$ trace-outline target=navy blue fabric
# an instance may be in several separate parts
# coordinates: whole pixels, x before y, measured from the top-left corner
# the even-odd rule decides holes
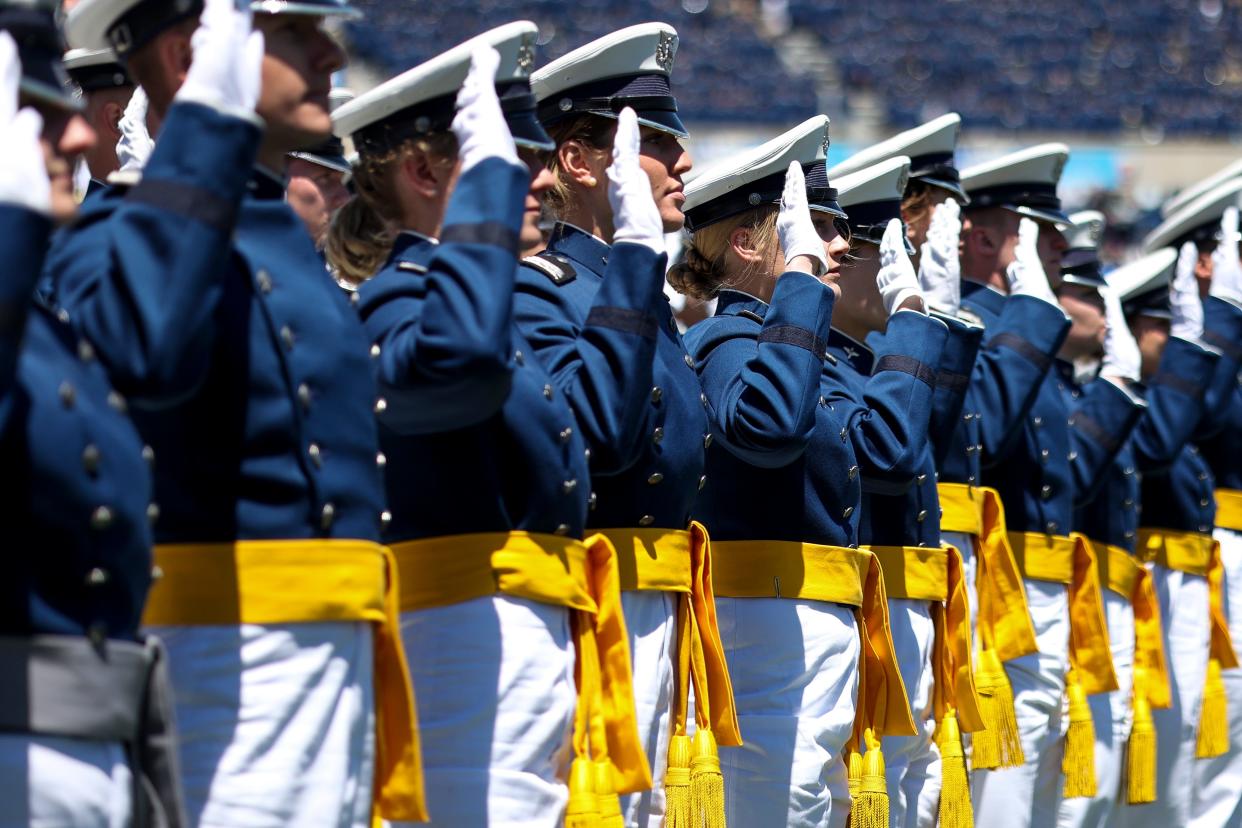
[[[763,332],[788,327],[807,331],[813,339],[828,340],[835,297],[830,290],[808,274],[787,273],[778,278],[770,304],[740,292],[721,292],[716,315],[695,325],[686,334],[686,344],[694,358],[716,438],[708,452],[708,483],[695,509],[695,515],[709,527],[715,540],[783,540],[841,546],[857,545],[862,491],[858,465],[849,435],[849,416],[846,405],[829,406],[821,388],[825,380],[825,356],[780,337],[764,338]]]
[[[709,430],[697,380],[662,288],[666,257],[638,244],[609,245],[571,225],[557,224],[547,248],[569,261],[578,275],[558,287],[545,274],[526,264],[519,269],[515,307],[518,323],[538,358],[553,376],[558,393],[566,394],[591,453],[593,502],[586,525],[597,528],[654,527],[685,529],[700,485]]]
[[[377,462],[376,387],[367,338],[349,301],[327,274],[302,223],[283,200],[283,182],[251,169],[260,136],[254,125],[195,104],[173,105],[144,174],[144,182],[169,182],[236,206],[237,225],[230,229],[117,192],[89,202],[78,225],[58,242],[48,261],[59,302],[68,309],[75,327],[94,344],[118,389],[132,397],[132,418],[156,453],[155,488],[161,514],[155,533],[156,543],[335,537],[379,540],[383,493]]]
[[[1104,471],[1100,485],[1091,500],[1076,505],[1073,529],[1096,541],[1109,544],[1134,552],[1142,513],[1141,484],[1143,475],[1165,473],[1180,455],[1202,415],[1205,389],[1215,369],[1219,357],[1195,343],[1179,338],[1170,338],[1151,383],[1142,392],[1148,406],[1119,453]],[[1179,377],[1185,382],[1171,383],[1162,378]]]
[[[0,285],[0,465],[5,471],[5,496],[0,502],[0,518],[6,527],[6,574],[0,583],[0,632],[10,635],[42,633],[135,639],[151,577],[150,532],[147,510],[151,495],[151,479],[141,440],[90,347],[56,314],[30,300],[49,243],[50,225],[45,218],[14,206],[0,206],[0,248],[6,265]]]
[[[1206,455],[1198,441],[1203,440],[1202,446],[1215,448],[1225,441],[1238,439],[1227,427],[1236,393],[1237,377],[1241,365],[1238,350],[1226,349],[1216,364],[1205,397],[1202,416],[1196,426],[1193,444],[1185,445],[1167,471],[1144,475],[1142,487],[1143,513],[1141,523],[1143,527],[1210,533],[1214,527],[1216,514],[1214,492],[1217,483]],[[1204,303],[1204,341],[1218,339],[1227,343],[1242,343],[1242,311],[1221,299],[1210,297]],[[1220,458],[1211,458],[1215,462],[1225,462],[1228,457],[1226,449]]]
[[[1070,322],[1058,306],[1027,296],[1008,297],[976,282],[962,281],[962,309],[984,325],[983,342],[970,373],[970,383],[959,422],[953,424],[945,418],[938,418],[931,432],[942,482],[978,484],[983,480],[982,466],[993,464],[1010,451],[1054,357],[1067,335]]]
[[[403,234],[384,268],[360,287],[359,309],[369,335],[377,347],[381,389],[389,404],[379,423],[385,478],[392,518],[385,537],[392,542],[478,532],[528,531],[583,536],[587,506],[589,471],[585,445],[564,394],[550,390],[551,379],[514,323],[512,310],[517,251],[486,244],[432,241],[422,236]],[[528,180],[527,171],[498,160],[484,162],[461,177],[450,200],[446,227],[495,221],[520,229]]]

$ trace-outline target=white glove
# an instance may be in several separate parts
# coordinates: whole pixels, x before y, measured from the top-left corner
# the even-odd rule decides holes
[[[1198,255],[1196,245],[1192,242],[1185,242],[1180,250],[1173,281],[1170,288],[1171,323],[1169,335],[1192,341],[1199,339],[1203,335],[1204,325],[1204,312],[1195,275],[1195,268]]]
[[[778,240],[784,253],[787,268],[796,256],[806,256],[819,263],[820,272],[810,275],[817,276],[827,273],[829,267],[825,252],[825,245],[813,223],[807,200],[804,173],[801,166],[796,160],[788,166],[777,223]]]
[[[931,219],[926,240],[921,249],[919,273],[919,281],[929,306],[951,315],[956,315],[960,307],[960,273],[959,246],[961,229],[960,208],[956,200],[950,199],[936,206]]]
[[[1028,218],[1022,218],[1019,227],[1019,237],[1014,260],[1007,269],[1010,294],[1031,296],[1059,306],[1057,299],[1050,286],[1049,280],[1039,257],[1037,245],[1040,229],[1034,221]]]
[[[46,215],[51,213],[51,190],[40,137],[43,121],[38,112],[28,107],[18,111],[19,90],[21,66],[16,44],[8,32],[0,32],[0,203],[18,206]]]
[[[1221,240],[1212,255],[1213,269],[1210,291],[1210,295],[1227,300],[1235,304],[1242,304],[1242,263],[1239,259],[1238,235],[1239,215],[1238,208],[1233,205],[1225,209],[1221,222]]]
[[[1141,355],[1138,345],[1129,328],[1123,311],[1119,295],[1110,287],[1102,287],[1099,291],[1105,303],[1107,330],[1104,342],[1104,356],[1100,370],[1100,376],[1137,382],[1140,378],[1141,364]]]
[[[487,158],[497,157],[520,166],[515,144],[505,119],[495,89],[495,78],[500,59],[495,48],[485,46],[476,50],[472,56],[470,69],[457,96],[457,111],[452,123],[452,129],[458,140],[462,174]]]
[[[665,252],[663,223],[652,193],[650,180],[640,165],[640,133],[636,114],[632,108],[626,107],[619,115],[612,153],[613,161],[606,171],[609,179],[608,197],[613,213],[614,229],[613,242],[628,242],[647,246],[658,254]]]
[[[252,30],[252,13],[238,9],[234,0],[205,0],[199,26],[194,33],[191,42],[194,56],[185,81],[175,96],[176,100],[193,102],[214,108],[223,113],[253,120],[261,89],[261,68],[264,52],[263,33]]]
[[[125,172],[140,171],[144,168],[154,147],[154,142],[149,135],[146,122],[149,102],[144,89],[140,85],[133,92],[118,126],[121,133],[116,149],[120,170]]]
[[[922,300],[923,296],[915,270],[905,248],[905,235],[902,223],[899,219],[891,219],[885,229],[880,246],[880,267],[876,277],[876,283],[889,317],[897,312],[908,299],[915,298]]]

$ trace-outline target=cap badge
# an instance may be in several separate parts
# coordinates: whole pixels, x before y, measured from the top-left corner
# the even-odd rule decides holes
[[[676,35],[666,31],[661,31],[655,52],[655,60],[658,66],[666,72],[671,72],[678,44],[678,39]]]
[[[761,196],[757,193],[750,193],[748,197],[748,201],[752,206],[756,206],[760,204],[762,200]]]
[[[559,100],[558,107],[561,111],[566,112],[572,111],[573,103],[572,99],[566,97]]]

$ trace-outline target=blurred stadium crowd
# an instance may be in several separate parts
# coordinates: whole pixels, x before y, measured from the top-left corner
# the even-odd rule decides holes
[[[813,33],[835,64],[843,92],[840,111],[829,112],[835,123],[850,123],[851,101],[871,92],[889,134],[949,111],[960,112],[968,141],[973,130],[1007,133],[1071,134],[1102,143],[1123,134],[1153,145],[1168,139],[1242,140],[1242,2],[1231,0],[988,0],[938,0],[922,3],[911,0],[661,0],[462,0],[448,5],[394,0],[359,0],[366,16],[346,32],[354,56],[388,77],[506,19],[531,19],[540,25],[540,64],[555,59],[581,44],[623,26],[648,20],[666,20],[681,33],[676,78],[683,118],[693,126],[746,125],[773,131],[807,118],[818,110],[815,85],[776,53],[787,32]],[[1160,219],[1152,207],[1167,193],[1139,192],[1124,180],[1072,197],[1073,206],[1102,210],[1110,219],[1104,258],[1116,262]],[[1015,147],[1027,139],[1015,134]]]

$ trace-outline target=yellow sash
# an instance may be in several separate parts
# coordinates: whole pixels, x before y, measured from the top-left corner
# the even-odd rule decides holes
[[[1242,533],[1242,491],[1221,488],[1215,490],[1216,510],[1216,526]]]
[[[1119,547],[1090,540],[1089,542],[1097,562],[1100,585],[1127,600],[1132,601],[1140,574],[1145,569],[1126,550]]]
[[[1003,505],[995,489],[940,482],[938,490],[942,510],[941,531],[971,534],[976,540],[976,590],[978,599],[977,620],[982,649],[994,651],[1001,661],[1009,661],[1038,651],[1020,570],[1008,540]]]
[[[717,595],[735,598],[780,598],[812,600],[846,605],[855,608],[862,647],[859,669],[860,674],[858,718],[878,735],[913,735],[916,731],[893,647],[883,574],[876,558],[870,551],[784,541],[716,541],[713,546],[714,587]]]
[[[692,522],[689,531],[661,529],[602,529],[599,533],[609,538],[617,552],[622,591],[659,591],[680,593],[679,624],[688,625],[685,634],[691,637],[696,659],[685,663],[687,671],[693,666],[700,671],[696,678],[696,699],[711,700],[702,706],[708,712],[707,725],[720,745],[738,746],[742,744],[730,678],[716,615],[712,579],[712,556],[710,536],[703,524]],[[688,674],[680,684],[689,688]]]
[[[1023,573],[1026,578],[1067,584],[1069,589],[1071,630],[1070,643],[1070,663],[1079,684],[1087,695],[1116,690],[1118,686],[1111,656],[1111,648],[1104,614],[1099,576],[1099,566],[1089,541],[1082,535],[1065,536],[1010,532],[1010,542]]]
[[[373,625],[376,721],[375,810],[387,820],[427,821],[421,757],[413,693],[399,631],[398,610],[398,569],[391,552],[381,545],[363,540],[316,539],[302,540],[238,541],[234,543],[157,545],[154,550],[154,562],[164,573],[151,589],[143,620],[149,626],[256,625],[335,621],[364,621]]]
[[[401,570],[408,576],[402,581],[401,610],[414,611],[499,594],[560,606],[576,611],[572,619],[575,638],[581,727],[595,726],[607,740],[606,745],[598,739],[590,741],[589,754],[595,762],[609,762],[616,793],[626,793],[651,788],[652,780],[645,752],[638,740],[629,647],[620,600],[620,578],[615,551],[608,539],[598,534],[584,541],[554,535],[518,531],[439,537],[394,544],[393,550]],[[587,749],[587,736],[575,735],[575,744]]]
[[[876,556],[882,568],[887,596],[891,599],[906,599],[931,602],[935,636],[932,654],[932,665],[935,678],[936,715],[939,722],[950,708],[956,712],[960,732],[974,732],[984,727],[974,680],[969,603],[962,557],[957,548],[899,547],[868,547]]]

